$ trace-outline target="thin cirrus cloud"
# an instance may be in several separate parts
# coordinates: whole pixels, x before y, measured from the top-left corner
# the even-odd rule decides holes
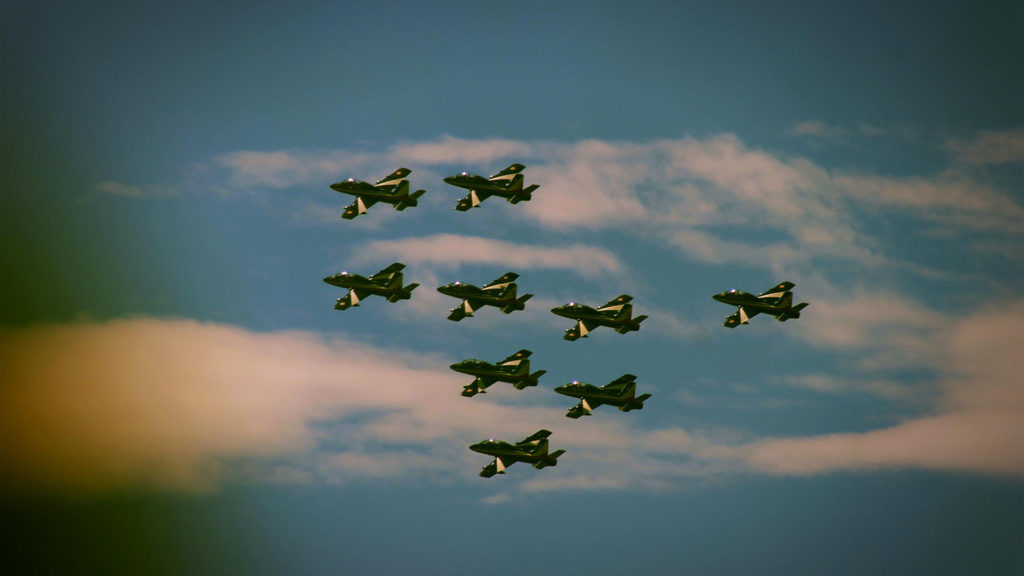
[[[0,440],[1,489],[17,491],[46,490],[85,494],[126,488],[180,491],[213,490],[233,481],[264,483],[337,483],[415,475],[418,481],[472,481],[485,461],[464,447],[489,436],[515,440],[543,427],[556,430],[552,445],[572,451],[572,473],[528,478],[521,490],[538,491],[569,488],[564,478],[579,476],[572,484],[602,491],[621,487],[672,488],[682,479],[746,473],[802,476],[847,471],[913,468],[1024,477],[1021,419],[1024,414],[1019,376],[1022,372],[1020,322],[1024,320],[1024,301],[948,322],[919,345],[930,346],[938,396],[921,414],[873,431],[792,438],[752,438],[738,430],[732,437],[675,427],[643,431],[638,421],[600,419],[585,427],[564,425],[563,407],[544,407],[468,401],[457,394],[464,378],[445,369],[448,359],[396,350],[376,350],[346,339],[329,339],[307,332],[256,333],[236,327],[185,320],[138,319],[0,330],[0,417],[6,432]]]

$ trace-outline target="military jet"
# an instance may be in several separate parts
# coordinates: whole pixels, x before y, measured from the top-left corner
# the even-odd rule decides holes
[[[564,340],[573,341],[586,336],[594,329],[599,326],[608,326],[623,334],[630,331],[638,331],[641,322],[649,316],[643,315],[632,318],[631,296],[623,294],[596,309],[592,307],[571,302],[565,305],[551,309],[554,314],[576,320],[577,324],[573,327],[565,331]]]
[[[785,281],[755,296],[751,294],[734,289],[714,295],[712,299],[731,305],[738,306],[738,310],[724,320],[723,326],[733,328],[740,324],[748,324],[750,319],[762,312],[775,316],[777,320],[782,321],[800,317],[800,312],[809,303],[800,303],[795,306],[792,305],[792,294],[791,289],[796,285],[791,282]]]
[[[401,271],[406,267],[403,263],[396,262],[367,278],[357,274],[351,274],[345,271],[323,279],[327,283],[335,286],[350,289],[346,296],[338,298],[334,308],[338,310],[345,310],[353,306],[358,306],[360,301],[371,295],[385,296],[389,302],[410,299],[412,290],[420,284],[413,283],[403,287],[403,275]]]
[[[341,217],[345,219],[352,219],[366,212],[368,208],[378,202],[392,204],[396,210],[401,211],[408,207],[418,205],[417,199],[424,194],[425,190],[417,190],[410,195],[409,190],[409,182],[405,179],[412,171],[403,167],[373,184],[352,178],[329,185],[332,189],[338,192],[354,195],[356,199],[352,204],[346,207]]]
[[[471,397],[479,393],[485,393],[487,387],[498,381],[511,383],[517,389],[521,390],[527,387],[538,385],[538,378],[547,371],[541,370],[531,374],[529,356],[533,353],[529,350],[523,349],[493,365],[482,360],[470,359],[450,365],[451,369],[458,372],[475,376],[476,380],[463,388],[462,396]]]
[[[563,454],[566,450],[558,450],[549,454],[548,450],[549,446],[547,438],[551,435],[550,431],[542,429],[515,445],[502,441],[496,441],[492,438],[488,440],[469,446],[470,450],[487,455],[494,456],[494,460],[483,468],[479,475],[486,478],[492,477],[496,474],[504,474],[507,467],[518,461],[531,463],[535,469],[541,469],[548,466],[556,466],[558,457]]]
[[[503,197],[511,204],[531,200],[531,194],[540,186],[534,185],[523,188],[524,179],[523,172],[525,165],[516,163],[488,178],[466,172],[445,178],[445,182],[454,186],[470,190],[469,194],[458,202],[455,209],[459,211],[466,211],[471,208],[478,207],[481,202],[492,195]]]
[[[448,319],[454,321],[458,321],[472,314],[476,310],[485,305],[498,307],[506,314],[525,308],[525,302],[531,298],[533,294],[528,294],[517,298],[517,286],[514,280],[518,278],[518,274],[509,272],[481,288],[471,284],[456,282],[439,287],[437,290],[443,294],[462,299],[462,303],[457,307],[452,309]]]
[[[580,416],[587,416],[591,415],[592,410],[603,404],[617,406],[620,411],[628,412],[635,409],[639,410],[643,408],[644,401],[649,398],[652,394],[644,394],[640,396],[635,396],[636,382],[636,376],[631,374],[625,374],[612,382],[600,387],[578,381],[554,388],[555,392],[580,399],[579,403],[567,411],[566,416],[577,420]]]

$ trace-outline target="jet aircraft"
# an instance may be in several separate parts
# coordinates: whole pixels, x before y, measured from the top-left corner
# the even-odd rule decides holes
[[[341,217],[345,219],[352,219],[366,212],[368,208],[378,202],[392,204],[396,210],[401,211],[408,207],[418,205],[417,199],[424,194],[425,190],[417,190],[410,195],[409,190],[409,182],[405,179],[412,171],[403,167],[373,184],[352,178],[329,185],[332,189],[338,192],[354,195],[356,199],[352,204],[346,207]]]
[[[777,320],[782,321],[800,317],[800,311],[809,304],[805,302],[793,306],[791,289],[796,285],[791,282],[785,281],[755,296],[751,294],[733,289],[728,291],[713,295],[713,299],[726,304],[737,306],[737,311],[725,319],[723,326],[733,328],[740,324],[748,324],[749,320],[761,312],[775,316]]]
[[[445,178],[445,182],[451,185],[470,190],[469,194],[458,202],[455,209],[459,211],[466,211],[471,208],[478,207],[481,202],[492,195],[503,197],[511,204],[516,204],[522,201],[530,201],[532,192],[539,188],[539,185],[532,185],[524,188],[524,177],[522,173],[526,166],[516,163],[488,178],[465,172]]]
[[[623,334],[632,331],[638,331],[641,322],[649,316],[643,315],[632,318],[631,296],[623,294],[596,309],[573,302],[551,309],[554,314],[576,320],[578,324],[565,331],[564,340],[573,341],[586,336],[594,329],[599,326],[608,326]]]
[[[578,381],[554,388],[555,392],[580,399],[579,403],[567,411],[566,416],[574,419],[591,415],[592,410],[603,404],[617,406],[620,411],[628,412],[635,409],[639,410],[643,408],[644,401],[649,398],[652,394],[644,394],[635,397],[636,383],[636,376],[631,374],[625,374],[612,382],[600,387]]]
[[[389,302],[410,299],[412,290],[420,284],[413,283],[403,287],[403,276],[402,271],[405,267],[404,263],[396,262],[367,278],[357,274],[351,274],[345,271],[323,279],[326,283],[350,290],[343,298],[338,298],[334,308],[340,310],[345,310],[353,306],[358,306],[360,301],[371,295],[385,296]]]
[[[486,478],[492,477],[496,474],[504,474],[507,467],[517,462],[524,462],[531,463],[535,469],[541,469],[545,467],[557,465],[557,458],[563,454],[566,450],[559,450],[549,453],[549,446],[547,438],[551,435],[550,431],[543,429],[513,445],[507,442],[491,439],[469,446],[472,451],[492,456],[494,460],[483,468],[479,475]]]
[[[514,280],[518,278],[518,273],[508,272],[499,278],[481,288],[471,284],[456,282],[439,287],[437,290],[443,294],[462,299],[462,304],[452,309],[448,319],[454,321],[458,321],[472,314],[476,310],[485,305],[498,307],[506,314],[525,308],[525,302],[531,298],[533,294],[527,294],[517,298],[517,286]]]
[[[469,359],[450,365],[451,369],[458,372],[475,376],[475,380],[463,388],[462,396],[471,397],[479,393],[484,393],[489,386],[498,381],[511,383],[515,388],[521,390],[526,387],[538,385],[538,378],[547,371],[541,370],[531,374],[529,356],[533,353],[529,350],[523,349],[495,364],[475,359]]]

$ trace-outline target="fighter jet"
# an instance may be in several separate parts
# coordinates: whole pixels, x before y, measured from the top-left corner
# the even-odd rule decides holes
[[[558,450],[549,454],[548,450],[549,446],[547,438],[551,435],[550,431],[542,429],[515,445],[502,441],[496,441],[492,438],[488,440],[469,446],[470,450],[495,457],[491,463],[483,467],[479,475],[486,478],[492,477],[496,474],[504,474],[507,467],[518,461],[531,463],[535,469],[557,465],[557,459],[566,450]]]
[[[565,305],[551,309],[554,314],[576,320],[577,324],[565,332],[563,339],[573,341],[586,336],[594,329],[599,326],[608,326],[623,334],[630,331],[638,331],[641,322],[649,316],[643,315],[632,318],[631,296],[623,294],[596,309],[592,307],[571,302]]]
[[[352,178],[329,185],[332,189],[338,192],[354,195],[356,199],[352,204],[346,207],[341,217],[345,219],[352,219],[366,212],[368,208],[378,202],[383,202],[394,205],[395,209],[399,211],[418,204],[417,199],[424,194],[425,190],[417,190],[410,195],[409,190],[409,183],[405,179],[412,171],[403,167],[373,184]]]
[[[636,376],[631,374],[625,374],[612,382],[600,387],[578,381],[554,388],[555,392],[580,399],[579,403],[567,411],[566,416],[577,420],[580,416],[590,416],[593,409],[603,404],[617,406],[620,411],[628,412],[635,409],[642,409],[644,401],[649,398],[652,394],[644,394],[640,396],[635,396],[636,382]]]
[[[800,312],[809,303],[800,303],[795,306],[792,305],[792,294],[791,289],[796,285],[791,282],[785,281],[755,296],[751,294],[734,289],[714,295],[712,299],[731,305],[738,306],[738,310],[724,320],[723,326],[733,328],[740,324],[748,324],[749,320],[761,312],[775,316],[777,320],[782,321],[800,317]]]
[[[326,283],[336,286],[350,289],[346,296],[338,298],[334,308],[338,310],[345,310],[353,306],[358,306],[360,301],[371,295],[385,296],[389,302],[410,299],[412,290],[420,284],[413,283],[403,287],[403,275],[401,271],[406,267],[403,263],[396,262],[367,278],[357,274],[351,274],[345,271],[323,279]]]
[[[485,305],[498,307],[506,314],[525,308],[525,302],[531,298],[533,294],[528,294],[517,298],[517,286],[514,280],[518,278],[518,273],[508,272],[502,276],[481,288],[470,284],[455,282],[440,287],[436,289],[443,294],[462,299],[462,303],[457,307],[452,309],[448,319],[454,321],[458,321],[472,314],[476,310]]]
[[[538,378],[547,371],[541,370],[531,374],[529,356],[533,353],[529,350],[523,349],[495,364],[475,359],[469,359],[450,365],[451,370],[477,377],[474,381],[463,388],[462,396],[471,397],[479,393],[484,393],[489,386],[498,381],[511,383],[517,389],[521,390],[526,387],[538,385]]]
[[[458,202],[455,209],[459,211],[466,211],[471,208],[478,207],[481,202],[492,195],[503,197],[511,204],[531,200],[531,194],[540,186],[532,185],[524,188],[524,177],[522,172],[526,167],[521,164],[516,163],[488,178],[466,172],[445,178],[445,182],[454,186],[470,190],[469,194]]]

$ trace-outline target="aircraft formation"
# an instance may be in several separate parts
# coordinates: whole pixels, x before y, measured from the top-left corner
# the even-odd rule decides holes
[[[446,317],[457,323],[487,305],[507,314],[524,309],[532,294],[518,295],[517,274],[510,271],[481,287],[457,281],[437,287],[437,291],[462,301]],[[510,383],[517,391],[536,386],[546,370],[530,371],[531,350],[521,349],[507,357],[494,363],[472,358],[453,363],[450,369],[475,378],[462,388],[461,396],[470,397],[482,394],[496,382]],[[551,309],[552,314],[576,321],[574,325],[565,331],[563,339],[571,342],[586,337],[599,326],[608,327],[621,334],[639,330],[647,315],[632,316],[632,295],[622,294],[597,308],[573,302]],[[572,419],[589,416],[601,405],[613,406],[624,412],[642,409],[651,393],[636,394],[636,375],[626,373],[605,385],[597,386],[576,380],[553,389],[556,393],[578,399],[578,403],[568,409],[565,416]],[[411,193],[407,177],[412,171],[403,167],[372,184],[351,178],[329,185],[333,190],[355,196],[354,202],[345,208],[340,218],[353,219],[378,202],[391,204],[399,211],[415,206],[425,190],[419,189]],[[396,262],[367,277],[345,271],[325,278],[323,282],[348,290],[345,296],[338,298],[334,308],[343,311],[357,306],[370,295],[381,296],[391,303],[409,299],[418,283],[404,284],[404,263]],[[516,462],[527,462],[537,469],[554,466],[565,450],[549,451],[550,430],[542,429],[520,441],[511,443],[491,438],[469,446],[470,450],[494,458],[478,474],[486,479],[505,472],[506,468]],[[524,165],[515,163],[488,178],[465,172],[445,178],[446,183],[470,191],[455,205],[455,210],[465,212],[492,196],[502,197],[511,205],[530,200],[538,185],[524,186]],[[808,303],[793,304],[792,282],[784,281],[756,295],[733,289],[713,295],[712,299],[738,308],[722,322],[726,328],[733,328],[762,313],[774,316],[780,321],[798,318]]]

